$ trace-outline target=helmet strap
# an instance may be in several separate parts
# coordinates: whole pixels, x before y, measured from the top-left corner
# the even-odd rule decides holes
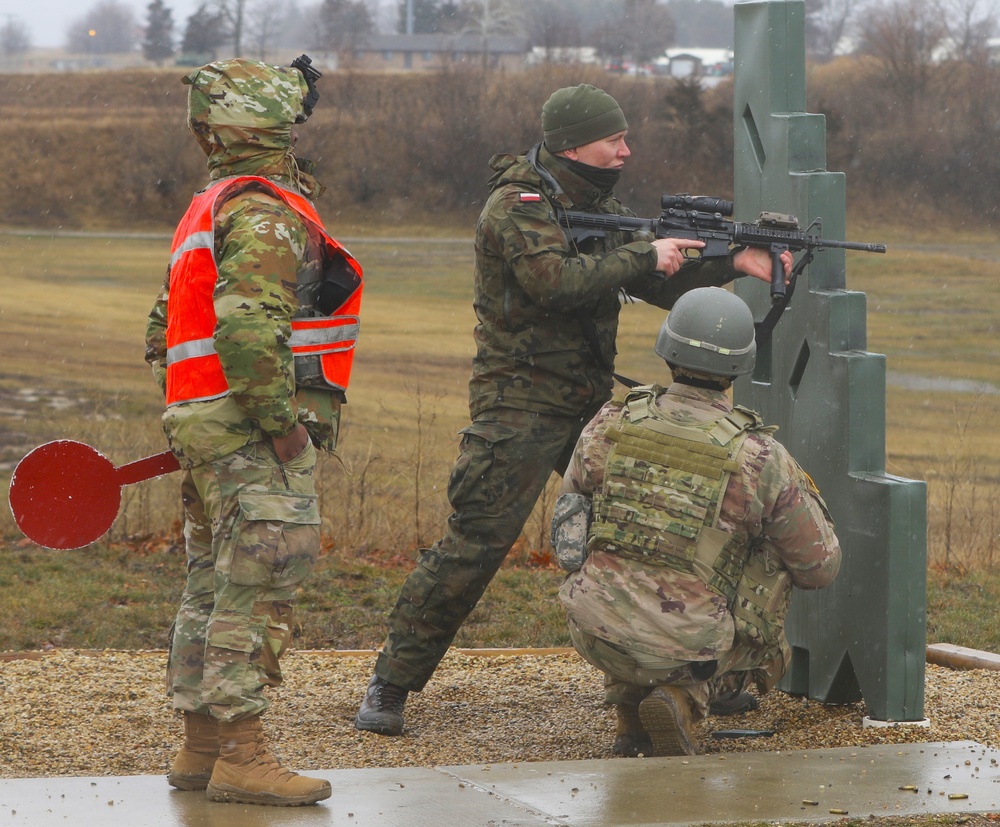
[[[675,382],[691,386],[710,390],[725,391],[732,385],[732,378],[711,375],[692,371],[673,365],[668,362],[668,366],[671,370]]]

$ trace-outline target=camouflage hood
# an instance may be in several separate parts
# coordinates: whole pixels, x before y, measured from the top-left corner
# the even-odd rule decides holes
[[[188,125],[208,157],[210,176],[213,180],[236,175],[258,175],[277,179],[309,196],[318,195],[319,186],[304,168],[306,164],[297,160],[293,152],[292,127],[305,119],[304,100],[309,87],[298,69],[273,66],[251,60],[233,59],[211,63],[196,70],[182,80],[188,87]]]

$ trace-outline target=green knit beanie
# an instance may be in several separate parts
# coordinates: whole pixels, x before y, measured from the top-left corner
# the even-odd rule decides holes
[[[541,120],[545,146],[551,152],[555,153],[585,145],[622,131],[628,128],[624,114],[615,99],[602,90],[588,84],[582,84],[577,86],[561,88],[552,94],[542,107]]]

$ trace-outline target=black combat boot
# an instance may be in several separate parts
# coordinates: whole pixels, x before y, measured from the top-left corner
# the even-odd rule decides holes
[[[374,675],[367,686],[364,698],[355,719],[356,729],[389,736],[397,736],[402,733],[404,725],[403,710],[409,691]]]
[[[709,714],[716,716],[725,716],[738,715],[753,711],[758,708],[758,699],[748,692],[742,692],[737,690],[720,694],[710,703]]]

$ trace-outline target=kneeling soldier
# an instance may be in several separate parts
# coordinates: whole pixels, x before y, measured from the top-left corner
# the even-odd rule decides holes
[[[655,386],[637,388],[606,405],[582,433],[566,474],[553,523],[553,538],[561,566],[571,572],[560,591],[574,645],[582,657],[605,673],[605,701],[616,706],[618,725],[612,752],[618,755],[679,755],[699,752],[693,726],[707,715],[714,693],[738,691],[749,677],[762,694],[772,688],[788,668],[790,653],[783,627],[792,587],[815,589],[829,585],[839,572],[841,552],[831,519],[815,485],[754,412],[733,406],[726,392],[735,377],[752,371],[756,353],[753,318],[744,301],[722,288],[695,288],[679,298],[660,331],[655,348],[671,370],[674,382],[665,390]]]

